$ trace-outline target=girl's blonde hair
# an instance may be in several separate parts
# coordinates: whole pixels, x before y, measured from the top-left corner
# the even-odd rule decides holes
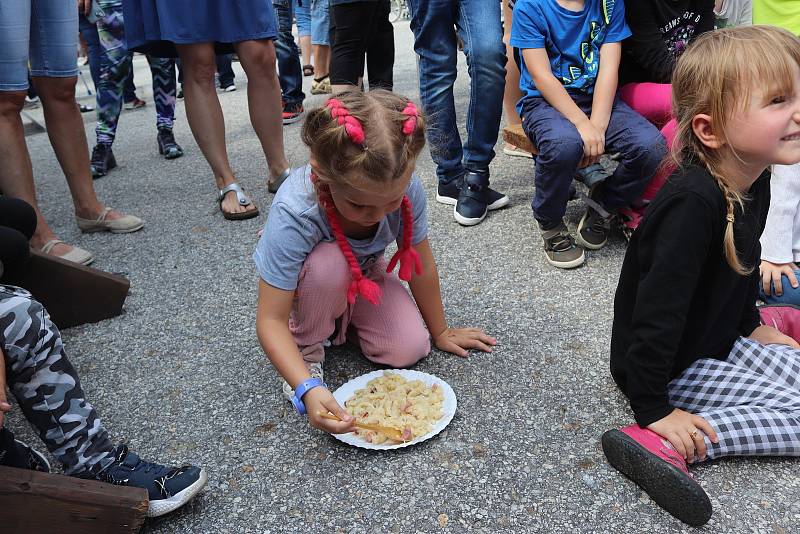
[[[355,119],[363,131],[363,142],[356,143],[345,126],[334,117],[333,109],[327,105],[309,112],[302,129],[301,138],[309,148],[312,157],[315,161],[317,173],[322,181],[327,182],[352,179],[356,176],[378,182],[386,182],[399,178],[417,158],[425,144],[425,119],[423,113],[415,107],[416,117],[412,129],[406,128],[410,114],[404,112],[411,102],[408,98],[386,90],[372,90],[368,92],[350,90],[335,95],[334,99],[339,102],[348,115]]]
[[[772,26],[749,26],[716,30],[701,35],[678,60],[672,79],[673,110],[678,124],[673,150],[673,157],[678,164],[699,160],[716,180],[727,202],[727,220],[723,246],[726,259],[733,270],[742,275],[749,273],[754,266],[744,266],[739,260],[735,246],[733,228],[735,204],[743,208],[743,197],[720,170],[725,157],[738,157],[728,142],[727,132],[730,120],[734,115],[747,109],[752,91],[759,86],[767,98],[794,93],[794,69],[800,65],[800,40],[788,31]],[[703,144],[693,132],[692,121],[697,114],[710,115],[713,132],[723,142],[722,149],[713,149]]]

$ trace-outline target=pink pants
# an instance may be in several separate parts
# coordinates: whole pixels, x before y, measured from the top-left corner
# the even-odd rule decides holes
[[[322,362],[324,358],[323,342],[337,332],[333,344],[337,345],[349,340],[360,347],[365,356],[376,363],[398,368],[411,366],[426,356],[430,351],[429,335],[417,306],[402,283],[394,273],[386,274],[386,261],[382,258],[368,269],[367,276],[378,283],[382,290],[381,302],[375,306],[360,296],[352,306],[347,301],[347,291],[352,277],[344,256],[336,243],[322,242],[315,247],[307,258],[301,272],[289,322],[290,330],[306,362]]]
[[[644,82],[625,84],[619,91],[620,97],[633,109],[659,128],[667,143],[667,148],[671,150],[677,130],[677,123],[672,113],[671,96],[671,84],[664,84]],[[641,197],[644,203],[651,201],[674,169],[673,165],[667,164],[661,166],[649,183]]]

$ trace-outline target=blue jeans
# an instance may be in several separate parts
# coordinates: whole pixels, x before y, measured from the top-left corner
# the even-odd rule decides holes
[[[311,36],[311,17],[310,6],[311,0],[301,0],[303,5],[298,5],[298,0],[293,0],[293,4],[299,37]]]
[[[79,27],[81,35],[86,43],[91,77],[96,91],[100,85],[100,77],[102,57],[103,51],[101,46],[96,24],[89,22],[83,15],[79,15]],[[131,66],[123,87],[123,102],[129,102],[136,98],[133,69]],[[132,53],[129,56],[132,62]]]
[[[528,97],[523,100],[522,123],[524,131],[539,152],[535,157],[535,191],[532,203],[535,218],[543,229],[549,229],[561,223],[566,210],[571,181],[584,154],[583,141],[575,126],[542,97]],[[613,104],[610,120],[605,134],[606,152],[620,152],[619,164],[613,174],[603,182],[598,201],[606,210],[613,212],[638,198],[654,174],[666,154],[665,141],[659,130],[617,97]],[[570,92],[571,98],[586,115],[591,113],[592,95]]]
[[[284,105],[294,105],[303,102],[305,95],[302,90],[302,71],[298,48],[292,34],[293,12],[292,0],[272,0],[278,27],[278,36],[275,42],[279,74],[279,79]]]
[[[78,23],[75,2],[46,0],[0,0],[0,91],[26,91],[29,86],[28,80],[29,64],[31,77],[75,77],[79,74],[76,59]]]
[[[463,177],[465,170],[486,170],[493,158],[500,125],[505,78],[506,57],[500,13],[500,3],[492,0],[408,0],[412,18],[410,26],[415,36],[414,47],[418,57],[420,96],[423,107],[428,115],[427,132],[432,157],[437,166],[437,176],[441,185]],[[467,110],[466,125],[467,139],[463,146],[457,128],[453,89],[457,74],[457,36],[463,40],[470,79],[470,101]]]
[[[787,276],[784,275],[781,277],[782,293],[781,297],[774,294],[774,284],[771,290],[771,295],[766,295],[761,284],[759,286],[760,299],[764,301],[767,304],[787,304],[800,306],[800,287],[793,289]],[[797,278],[800,279],[800,270],[795,270],[794,273]]]
[[[219,82],[220,88],[226,88],[234,84],[235,76],[232,66],[232,54],[218,54],[215,59],[217,71],[219,78]]]
[[[330,46],[329,33],[329,26],[330,22],[329,5],[328,0],[304,0],[311,2],[311,25],[312,45]]]

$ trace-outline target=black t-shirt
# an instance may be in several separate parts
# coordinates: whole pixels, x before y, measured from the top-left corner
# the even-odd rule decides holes
[[[714,0],[636,0],[632,2],[626,2],[626,21],[633,35],[623,41],[619,84],[638,82],[670,83],[673,69],[677,60],[692,40],[702,33],[713,29],[715,18],[713,11]]]
[[[672,412],[667,393],[667,384],[699,358],[726,360],[738,336],[748,336],[761,323],[755,304],[759,285],[760,236],[764,227],[769,207],[769,172],[765,171],[751,187],[744,202],[744,211],[735,206],[734,236],[739,259],[745,266],[753,269],[750,275],[742,276],[733,271],[725,259],[723,246],[727,209],[721,189],[704,167],[689,166],[676,171],[658,193],[633,236],[626,252],[615,297],[611,345],[611,373],[618,385],[629,398],[637,423],[644,427]]]

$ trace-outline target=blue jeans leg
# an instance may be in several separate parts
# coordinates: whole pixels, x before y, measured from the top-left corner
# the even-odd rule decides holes
[[[219,77],[219,84],[222,89],[234,84],[235,76],[232,66],[232,54],[220,54],[216,56],[216,66]]]
[[[760,298],[767,304],[786,304],[800,306],[800,287],[793,289],[787,276],[783,275],[781,278],[782,290],[782,295],[779,296],[775,295],[774,288],[774,284],[771,290],[771,295],[766,295],[763,290],[763,285],[759,288]],[[795,270],[794,273],[797,278],[800,279],[800,270]]]
[[[531,205],[535,217],[542,229],[550,229],[561,223],[565,213],[569,195],[569,189],[575,172],[583,156],[584,151],[582,138],[573,124],[541,97],[530,97],[525,99],[521,116],[523,128],[526,134],[538,149],[539,153],[535,157],[535,190]]]
[[[102,49],[100,43],[96,25],[90,22],[82,15],[79,17],[79,24],[80,32],[87,45],[87,52],[91,76],[96,92],[100,84],[100,70]]]
[[[299,56],[299,51],[292,34],[293,13],[291,0],[273,0],[278,27],[278,37],[275,42],[280,82],[283,100],[286,105],[302,103],[305,97],[302,88],[302,69]]]

